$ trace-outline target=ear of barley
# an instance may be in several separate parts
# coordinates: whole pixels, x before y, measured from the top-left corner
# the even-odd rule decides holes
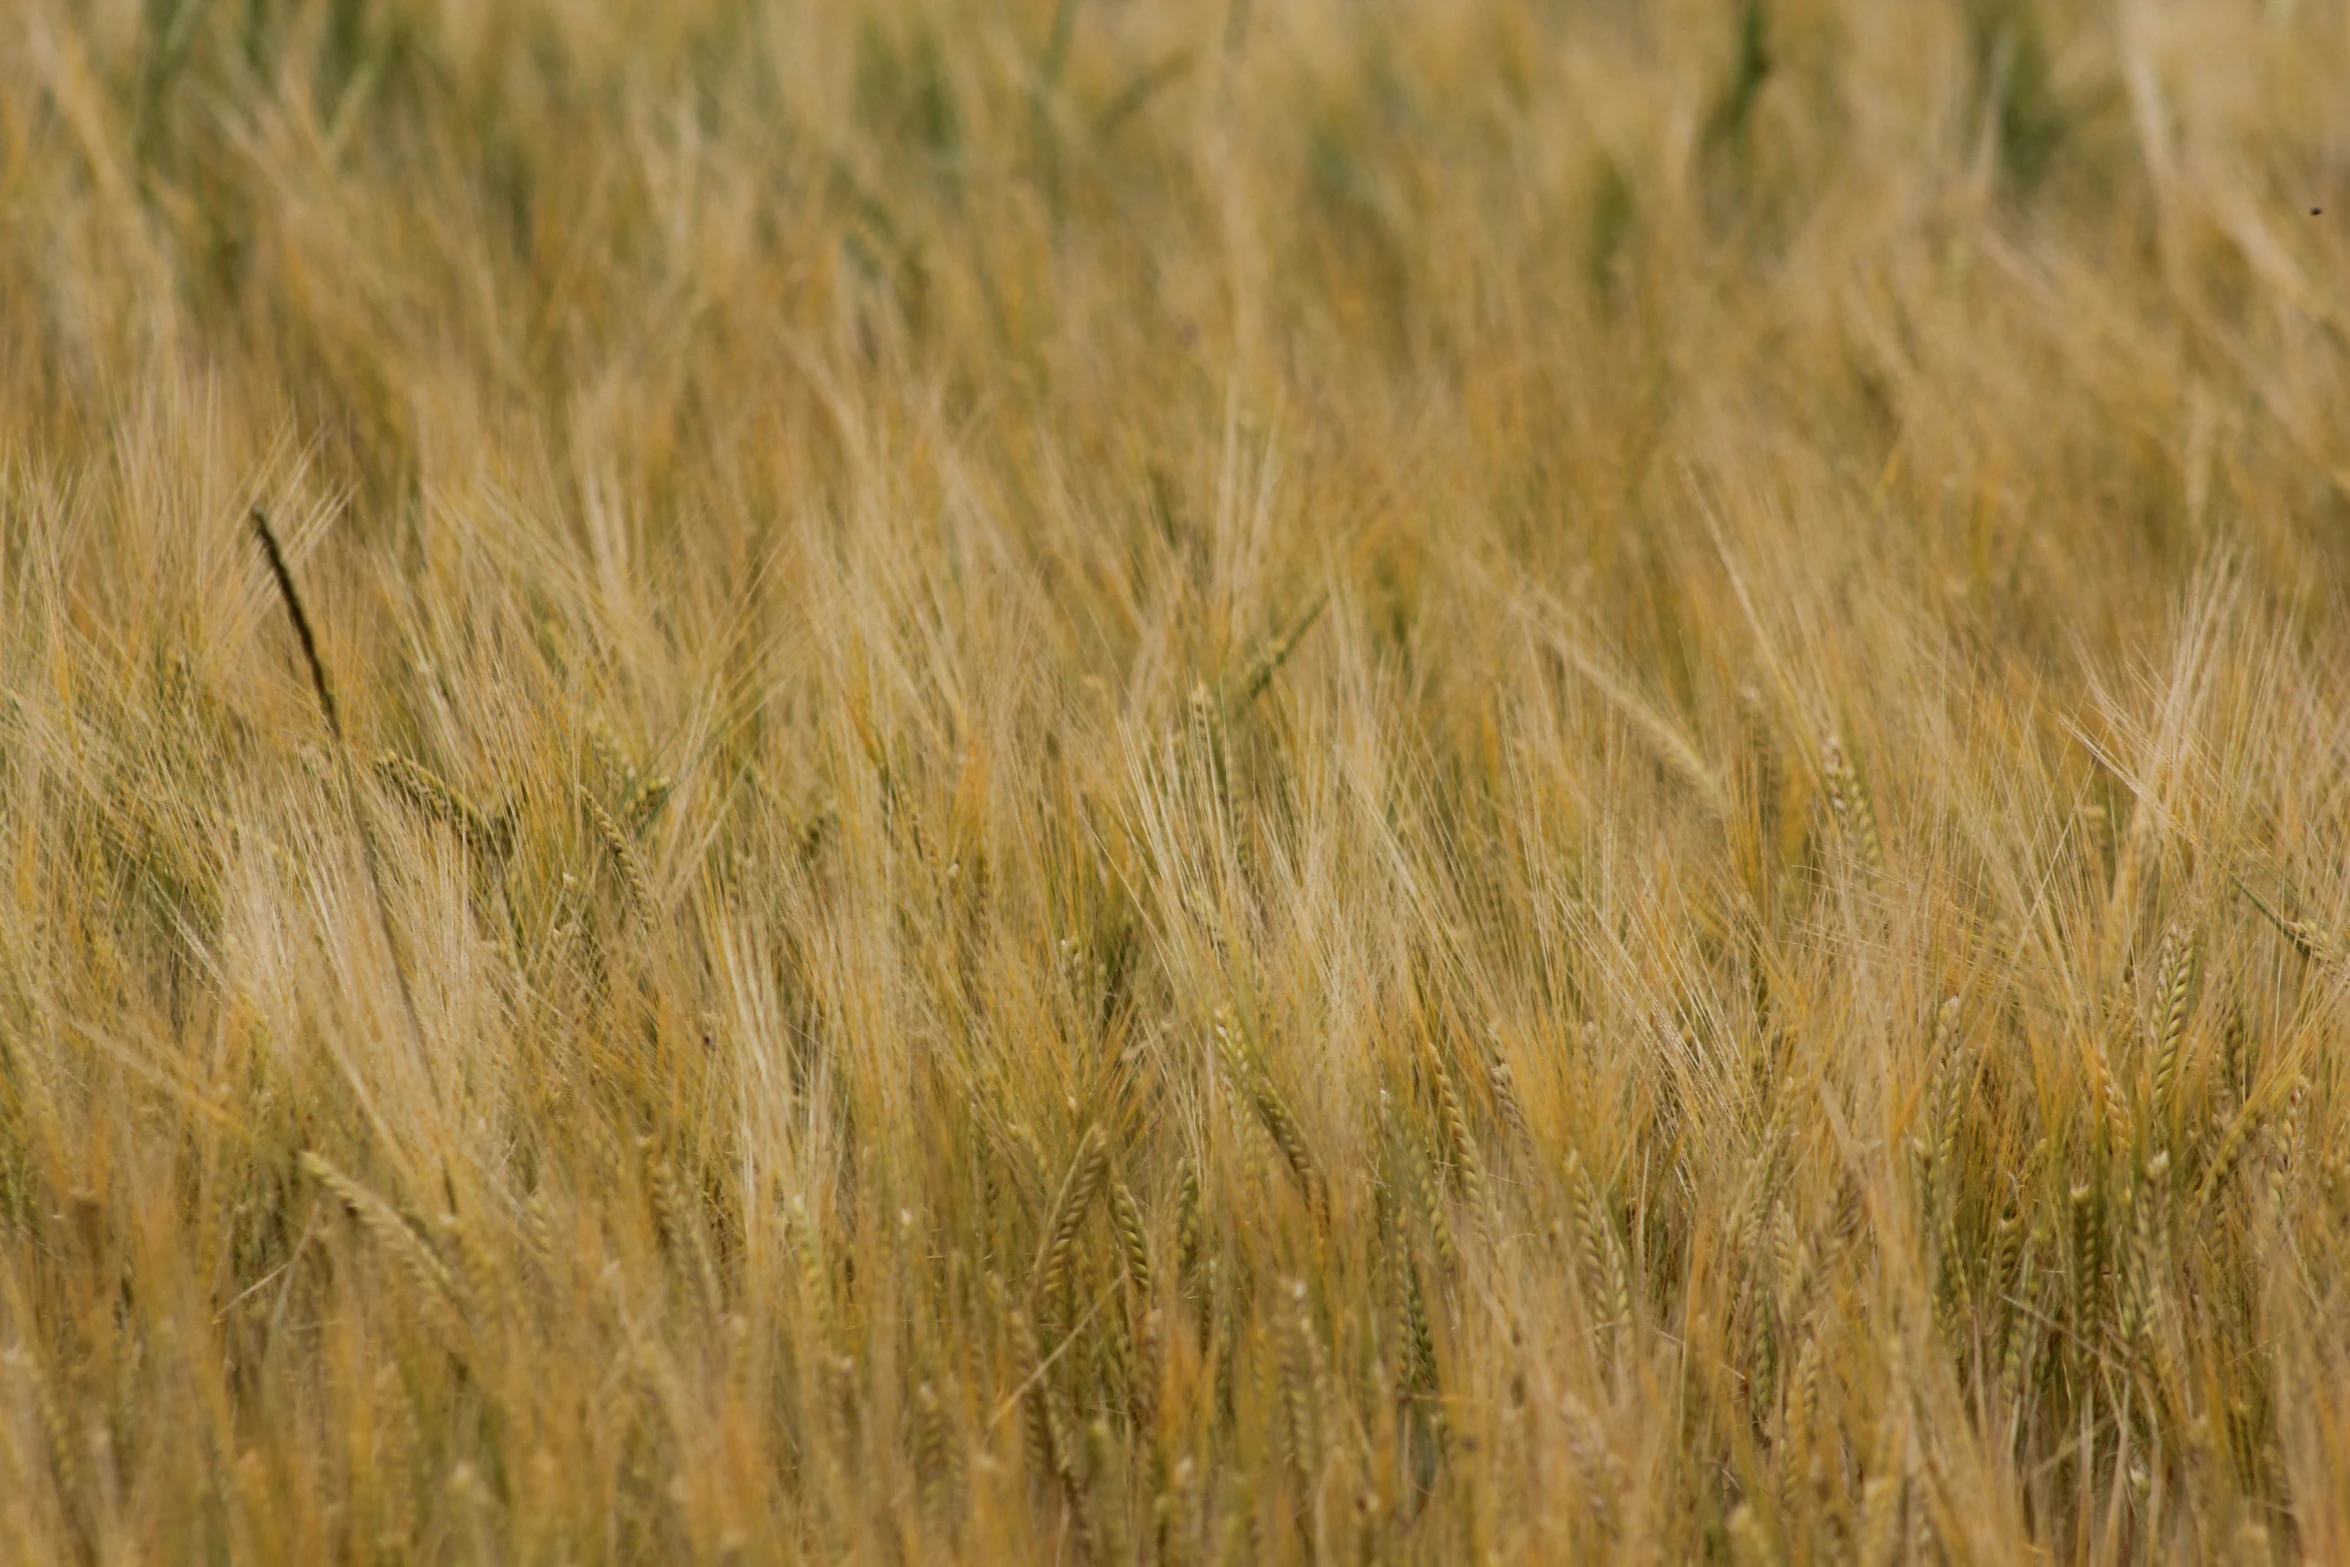
[[[1612,1541],[1618,1532],[1617,1504],[1625,1478],[1603,1428],[1583,1400],[1570,1392],[1560,1402],[1568,1452],[1583,1491],[1583,1500],[1602,1539]]]
[[[56,1493],[63,1509],[70,1513],[81,1506],[86,1493],[81,1434],[74,1429],[72,1413],[34,1346],[13,1345],[0,1354],[0,1364],[21,1374],[33,1398],[33,1413],[45,1443]]]
[[[302,1168],[337,1198],[410,1280],[422,1307],[453,1348],[464,1334],[464,1324],[457,1307],[457,1283],[448,1268],[416,1232],[390,1205],[314,1152],[303,1155]]]
[[[2306,1122],[2307,1081],[2296,1076],[2287,1094],[2284,1106],[2269,1129],[2271,1146],[2267,1192],[2268,1223],[2281,1228],[2286,1215],[2292,1179],[2298,1172]]]
[[[700,1202],[689,1194],[669,1159],[652,1155],[648,1144],[647,1182],[657,1226],[665,1244],[695,1290],[695,1295],[704,1310],[714,1315],[724,1308],[723,1294],[699,1212]]]
[[[1047,1220],[1042,1251],[1038,1259],[1032,1298],[1039,1322],[1055,1326],[1061,1303],[1068,1298],[1070,1272],[1079,1233],[1108,1168],[1108,1145],[1106,1133],[1097,1125],[1088,1130],[1064,1179]]]
[[[2148,1159],[2136,1207],[2137,1272],[2140,1279],[2142,1334],[2155,1361],[2158,1384],[2169,1380],[2167,1357],[2169,1331],[2175,1324],[2170,1286],[2172,1263],[2170,1160],[2168,1151],[2158,1150]]]
[[[1791,1317],[1799,1307],[1808,1281],[1808,1247],[1801,1239],[1792,1210],[1782,1203],[1774,1205],[1776,1222],[1773,1227],[1772,1256],[1778,1299],[1783,1316]]]
[[[2036,1269],[2048,1235],[2040,1220],[2036,1219],[2024,1242],[2007,1323],[2007,1338],[2001,1361],[2001,1382],[2010,1400],[2021,1399],[2026,1378],[2041,1344],[2040,1299]]]
[[[1613,1218],[1576,1155],[1570,1154],[1569,1181],[1578,1202],[1584,1239],[1584,1266],[1598,1305],[1598,1326],[1604,1330],[1619,1330],[1629,1326],[1631,1319],[1631,1289],[1628,1259]]]
[[[2321,967],[2331,966],[2337,954],[2332,940],[2313,922],[2284,914],[2259,895],[2239,876],[2231,872],[2231,879],[2238,890],[2273,927],[2307,960]]]
[[[2072,1314],[2076,1325],[2097,1323],[2102,1311],[2101,1295],[2104,1269],[2100,1195],[2096,1185],[2088,1179],[2075,1182],[2067,1192],[2073,1222]]]
[[[551,1283],[556,1272],[557,1250],[552,1204],[546,1191],[542,1189],[530,1194],[522,1206],[521,1229],[529,1260],[542,1283]]]
[[[1532,1150],[1533,1136],[1516,1089],[1515,1078],[1498,1032],[1489,1030],[1488,1074],[1497,1110],[1503,1126],[1518,1150],[1522,1153]]]
[[[1817,1429],[1821,1356],[1816,1333],[1806,1331],[1797,1356],[1788,1400],[1792,1446],[1798,1457],[1808,1456],[1813,1436]]]
[[[1775,1161],[1765,1152],[1750,1157],[1733,1232],[1737,1255],[1758,1266],[1764,1255],[1761,1249],[1764,1226],[1780,1209],[1775,1186]]]
[[[613,861],[622,883],[631,912],[641,921],[650,919],[654,907],[649,878],[635,847],[618,823],[592,792],[582,786],[578,795],[600,840]]]
[[[1041,1486],[1056,1483],[1061,1472],[1063,1435],[1057,1428],[1047,1383],[1048,1369],[1043,1364],[1042,1351],[1027,1312],[1015,1308],[1006,1319],[1014,1351],[1013,1370],[1019,1382],[1026,1453],[1032,1479]]]
[[[2232,997],[2227,1012],[2222,1045],[2224,1068],[2223,1078],[2230,1107],[2241,1102],[2250,1092],[2252,1064],[2247,1046],[2248,1028],[2243,1006]]]
[[[1952,995],[1938,1009],[1934,1032],[1935,1088],[1930,1100],[1934,1117],[1929,1219],[1934,1225],[1947,1308],[1954,1321],[1962,1323],[1972,1314],[1973,1302],[1960,1231],[1960,1201],[1966,1189],[1965,1172],[1961,1167],[1959,1138],[1964,1112],[1967,1076],[1958,1041],[1960,1002]]]
[[[1310,1211],[1318,1218],[1327,1219],[1326,1192],[1304,1136],[1289,1108],[1258,1062],[1242,1045],[1226,1022],[1218,1021],[1213,1031],[1229,1072],[1284,1159]]]
[[[1930,1054],[1937,1059],[1946,1058],[1959,1045],[1958,1032],[1962,1014],[1961,1000],[1957,994],[1945,996],[1937,1009],[1934,1020]]]
[[[1229,824],[1232,816],[1225,715],[1222,706],[1203,680],[1194,684],[1188,699],[1188,723],[1190,744],[1206,779],[1217,818]]]
[[[1201,1259],[1202,1237],[1201,1195],[1199,1169],[1196,1161],[1188,1157],[1181,1161],[1178,1176],[1177,1262],[1178,1280],[1187,1288],[1191,1286],[1198,1272]]]
[[[1768,1529],[1754,1506],[1748,1502],[1741,1502],[1731,1510],[1725,1525],[1736,1567],[1775,1567],[1780,1559]]]
[[[1269,640],[1255,657],[1235,686],[1236,698],[1232,705],[1237,709],[1252,705],[1269,685],[1306,633],[1318,620],[1327,604],[1328,594],[1319,595],[1287,628]]]
[[[625,803],[623,814],[630,833],[641,833],[660,812],[669,799],[673,785],[667,777],[649,776],[639,780]]]
[[[2208,1162],[2199,1188],[2197,1205],[2199,1212],[2223,1188],[2262,1129],[2264,1119],[2258,1106],[2247,1104],[2238,1110],[2220,1139]]]
[[[1728,817],[1727,795],[1720,780],[1682,728],[1570,637],[1555,632],[1551,642],[1561,658],[1587,680],[1647,743],[1655,755],[1680,776],[1717,820]]]
[[[1451,1166],[1474,1213],[1483,1214],[1484,1192],[1481,1165],[1462,1102],[1449,1069],[1431,1042],[1426,1051],[1427,1068],[1436,1094],[1441,1125],[1445,1134]]]
[[[1612,1221],[1602,1224],[1610,1325],[1616,1328],[1619,1344],[1632,1322],[1633,1302],[1630,1270],[1625,1245]]]
[[[2167,1138],[2173,1116],[2180,1052],[2193,997],[2199,959],[2198,947],[2191,936],[2176,927],[2166,935],[2157,970],[2156,990],[2158,1026],[2152,1084],[2153,1114],[2157,1126]]]
[[[796,1260],[803,1307],[808,1314],[808,1327],[820,1351],[827,1351],[834,1340],[834,1297],[832,1272],[822,1236],[818,1231],[804,1197],[795,1194],[790,1200],[786,1214],[788,1235]]]
[[[1127,1273],[1138,1302],[1148,1302],[1153,1296],[1153,1279],[1143,1215],[1139,1203],[1123,1180],[1112,1180],[1110,1187],[1113,1216]]]
[[[1131,1556],[1128,1538],[1125,1488],[1122,1483],[1124,1467],[1116,1438],[1107,1420],[1097,1416],[1086,1427],[1087,1471],[1086,1515],[1091,1519],[1090,1557],[1106,1564],[1125,1563]]]
[[[947,1411],[932,1382],[924,1380],[915,1389],[915,1442],[916,1478],[926,1510],[935,1522],[954,1519],[962,1509],[964,1480],[961,1449]]]
[[[1881,874],[1885,865],[1885,852],[1873,800],[1859,773],[1852,765],[1839,738],[1831,734],[1823,744],[1823,772],[1832,811],[1840,827],[1849,834],[1868,870]]]
[[[1446,1279],[1457,1277],[1460,1267],[1458,1244],[1449,1209],[1449,1199],[1441,1184],[1441,1162],[1435,1149],[1420,1128],[1415,1126],[1412,1133],[1413,1155],[1409,1168],[1418,1206],[1428,1226],[1430,1240],[1438,1266]]]
[[[1188,1456],[1177,1461],[1154,1507],[1155,1543],[1160,1561],[1170,1567],[1189,1567],[1196,1549],[1199,1493],[1198,1467],[1194,1459]]]
[[[1058,1490],[1081,1562],[1099,1563],[1103,1560],[1097,1534],[1098,1517],[1088,1481],[1088,1432],[1076,1425],[1066,1401],[1048,1375],[1041,1388],[1055,1436]]]
[[[484,1333],[497,1342],[521,1319],[520,1295],[514,1274],[500,1248],[486,1232],[477,1208],[471,1215],[452,1209],[439,1222],[455,1261],[451,1271],[460,1298],[470,1303]]]
[[[1869,1477],[1863,1486],[1858,1561],[1866,1567],[1892,1567],[1901,1544],[1903,1488],[1898,1476],[1882,1473]]]
[[[419,814],[446,827],[464,846],[488,862],[502,861],[511,853],[512,818],[490,818],[448,783],[418,763],[389,751],[377,756],[373,769],[379,781]]]
[[[1760,843],[1766,853],[1776,840],[1779,820],[1780,763],[1767,705],[1758,686],[1750,681],[1739,688],[1738,705],[1749,796]]]
[[[2100,1128],[2108,1150],[2119,1150],[2127,1146],[2131,1139],[2133,1121],[2118,1072],[2112,1064],[2102,1043],[2092,1043],[2091,1065],[2099,1098]]]
[[[1129,1411],[1134,1431],[1143,1442],[1151,1441],[1156,1428],[1160,1397],[1166,1373],[1162,1337],[1164,1321],[1161,1310],[1155,1303],[1141,1310],[1136,1326],[1136,1338]]]
[[[2025,1232],[2024,1220],[2011,1201],[2007,1208],[1994,1223],[1991,1247],[1985,1269],[1985,1288],[1990,1302],[1994,1303],[2012,1282],[2017,1257]]]
[[[1425,1295],[1417,1270],[1407,1257],[1402,1264],[1404,1274],[1402,1340],[1404,1363],[1400,1389],[1408,1399],[1433,1399],[1439,1390],[1437,1353]]]
[[[1568,1198],[1573,1206],[1582,1275],[1581,1281],[1588,1299],[1599,1300],[1604,1271],[1598,1239],[1598,1196],[1578,1152],[1570,1150],[1565,1163],[1565,1182]]]

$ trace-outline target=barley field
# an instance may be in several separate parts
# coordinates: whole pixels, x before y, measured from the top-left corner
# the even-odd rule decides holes
[[[15,1563],[1897,1563],[2350,1562],[2350,617],[2350,7],[2300,0],[15,0],[0,36],[0,1561]]]

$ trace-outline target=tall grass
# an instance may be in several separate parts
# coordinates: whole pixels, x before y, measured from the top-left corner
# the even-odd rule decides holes
[[[848,0],[23,0],[0,33],[0,1558],[34,1563],[2350,1560],[2349,952],[2350,10],[2241,0],[1753,0],[1746,4]],[[304,603],[340,731],[325,726],[286,602]]]

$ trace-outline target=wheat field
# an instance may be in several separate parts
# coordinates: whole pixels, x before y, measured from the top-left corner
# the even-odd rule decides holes
[[[16,0],[0,45],[0,1550],[11,1563],[1668,1563],[2350,1562],[2350,883],[2350,8],[2312,0]]]

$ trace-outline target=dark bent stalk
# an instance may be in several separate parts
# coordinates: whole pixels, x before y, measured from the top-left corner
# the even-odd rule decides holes
[[[392,964],[412,1042],[421,1065],[424,1056],[422,1028],[407,968],[394,935],[389,901],[382,875],[376,837],[367,818],[338,710],[310,621],[273,528],[258,505],[250,513],[250,521],[297,634],[323,718],[333,740],[358,831],[380,931]]]
[[[339,746],[345,741],[339,715],[311,624],[274,531],[264,512],[257,506],[249,513],[251,522],[277,586],[286,605],[304,656],[327,727]]]

